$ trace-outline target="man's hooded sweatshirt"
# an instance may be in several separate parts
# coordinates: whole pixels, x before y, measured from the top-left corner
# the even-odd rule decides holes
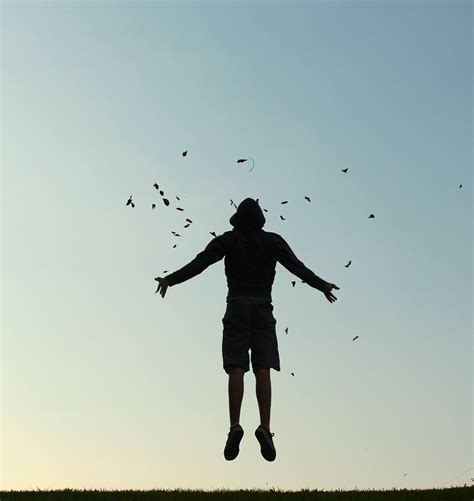
[[[169,287],[181,283],[199,274],[212,264],[224,258],[225,272],[227,280],[228,290],[227,301],[235,298],[246,297],[272,301],[271,293],[275,275],[277,261],[288,270],[309,285],[319,290],[326,282],[317,276],[297,258],[285,240],[279,235],[262,229],[266,221],[261,208],[254,199],[248,198],[241,202],[236,211],[229,221],[233,229],[215,237],[190,263],[166,277]]]

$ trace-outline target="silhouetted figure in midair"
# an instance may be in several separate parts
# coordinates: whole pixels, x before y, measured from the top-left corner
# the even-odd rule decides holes
[[[277,262],[312,287],[322,292],[331,304],[336,298],[331,291],[339,288],[334,284],[326,281],[316,275],[297,258],[288,244],[279,234],[262,230],[266,220],[262,210],[253,198],[245,198],[229,221],[233,229],[215,237],[193,260],[180,269],[164,277],[155,277],[158,284],[157,292],[164,298],[168,287],[177,285],[198,275],[208,267],[224,258],[228,290],[226,301],[226,311],[222,319],[223,327],[222,345],[223,367],[228,376],[228,386],[230,429],[224,451],[225,460],[234,460],[239,452],[239,445],[244,432],[239,423],[244,386],[244,374],[250,370],[249,349],[251,353],[252,369],[256,379],[256,391],[261,423],[254,433],[259,442],[262,456],[268,461],[274,461],[276,453],[270,428],[271,390],[270,369],[281,371],[276,330],[276,321],[273,315],[272,290]]]
[[[133,208],[135,207],[135,205],[132,200],[132,196],[131,194],[126,204],[126,206],[132,205],[130,206]]]

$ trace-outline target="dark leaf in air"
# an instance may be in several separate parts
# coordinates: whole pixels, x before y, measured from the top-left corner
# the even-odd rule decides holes
[[[311,202],[310,198],[307,196],[303,197],[309,202]]]
[[[162,199],[165,205],[168,206],[169,206],[170,203],[168,199],[164,198]]]
[[[187,150],[183,152],[182,155],[184,158],[187,154]]]
[[[341,168],[342,172],[347,173],[348,169],[349,168],[344,168],[346,169],[342,169]]]
[[[288,327],[285,328],[285,333],[288,334]]]
[[[184,228],[186,228],[190,226],[190,225],[188,222],[185,226],[184,224]]]
[[[351,260],[349,260],[349,261],[345,266],[347,269],[351,264]]]
[[[284,217],[280,215],[281,220],[286,220],[286,218],[284,218]]]
[[[132,208],[135,208],[135,204],[132,202],[131,204]]]
[[[176,244],[174,244],[173,247],[174,249],[176,246]]]
[[[131,194],[126,204],[126,206],[131,205],[132,203],[132,196]]]
[[[291,375],[294,376],[294,374],[295,373],[291,372]]]
[[[190,223],[192,223],[192,221],[188,218],[186,218],[186,221]]]
[[[291,283],[293,287],[295,287],[296,281],[292,281]]]
[[[217,236],[215,232],[209,232],[212,236],[216,237]]]
[[[358,338],[360,337],[358,335],[354,337],[353,340],[354,341]]]
[[[286,204],[289,202],[287,201],[282,201],[281,204]]]
[[[268,212],[268,210],[264,208],[263,210],[264,212]]]
[[[161,190],[159,192],[161,196],[164,196],[164,192],[165,191]]]
[[[176,210],[183,211],[185,210],[179,207],[177,207]]]
[[[463,185],[461,183],[459,186],[459,189],[461,189]]]
[[[167,273],[168,271],[169,270],[164,270],[163,273]]]
[[[153,186],[154,188],[158,190],[159,189],[159,185],[155,182]]]
[[[176,198],[179,202],[180,200],[180,199],[177,195]]]
[[[156,204],[153,203],[152,205],[152,209],[155,209],[156,205]]]
[[[375,218],[374,214],[370,214],[368,218]]]

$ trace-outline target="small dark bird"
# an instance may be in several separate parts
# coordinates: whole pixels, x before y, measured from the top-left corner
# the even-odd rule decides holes
[[[349,168],[344,168],[346,169],[342,169],[342,172],[347,173],[348,169]]]
[[[354,337],[353,340],[354,341],[360,337],[358,335]]]
[[[212,236],[216,237],[217,236],[215,232],[209,232]]]
[[[370,219],[371,218],[375,218],[374,214],[371,214],[367,217]]]
[[[156,205],[156,204],[153,203],[151,207],[153,208],[151,209],[155,209]]]
[[[158,190],[159,189],[159,185],[155,182],[153,186],[154,188]]]
[[[285,333],[288,334],[288,328],[289,327],[285,328]]]
[[[176,210],[183,211],[185,210],[179,207],[177,207]]]
[[[282,201],[281,204],[286,204],[289,202],[287,201]]]
[[[134,205],[132,201],[132,195],[130,195],[130,197],[127,202],[126,205],[126,206],[131,205],[132,205],[133,208],[134,206]]]
[[[286,220],[286,218],[284,218],[284,217],[280,215],[281,220]]]
[[[180,200],[180,199],[177,195],[176,198],[179,202]]]
[[[162,199],[165,205],[168,206],[169,206],[170,203],[168,199],[164,198]]]
[[[292,281],[291,283],[293,287],[295,287],[296,281]]]
[[[238,159],[236,163],[243,163],[250,159],[250,161],[251,159],[253,164],[251,169],[249,170],[252,171],[254,167],[254,160],[250,157],[247,159],[242,158]]]
[[[264,212],[268,212],[268,210],[264,208],[263,209]]]
[[[291,372],[291,375],[294,376],[294,374],[295,373]]]
[[[190,225],[188,222],[185,226],[184,224],[184,228],[186,228],[190,226]]]
[[[303,197],[309,202],[311,202],[310,198],[307,196]]]
[[[176,246],[176,244],[174,244],[173,247],[174,249]]]
[[[193,223],[191,222],[193,221],[188,218],[186,218],[186,221],[190,223]]]
[[[347,269],[351,264],[351,260],[349,260],[349,261],[345,266]]]
[[[187,150],[182,152],[182,156],[185,157],[187,154]]]
[[[164,192],[165,191],[161,190],[159,192],[161,196],[164,196]]]
[[[463,185],[461,183],[459,186],[459,189],[461,189]]]

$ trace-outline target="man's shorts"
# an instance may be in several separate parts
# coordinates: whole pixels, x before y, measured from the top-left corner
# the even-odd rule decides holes
[[[223,339],[222,343],[223,367],[227,374],[232,367],[240,367],[249,372],[249,348],[251,351],[251,359],[253,372],[261,368],[272,368],[280,372],[280,364],[276,331],[276,321],[273,315],[273,306],[270,301],[251,298],[233,298],[228,300],[225,314],[222,320],[223,326]]]

